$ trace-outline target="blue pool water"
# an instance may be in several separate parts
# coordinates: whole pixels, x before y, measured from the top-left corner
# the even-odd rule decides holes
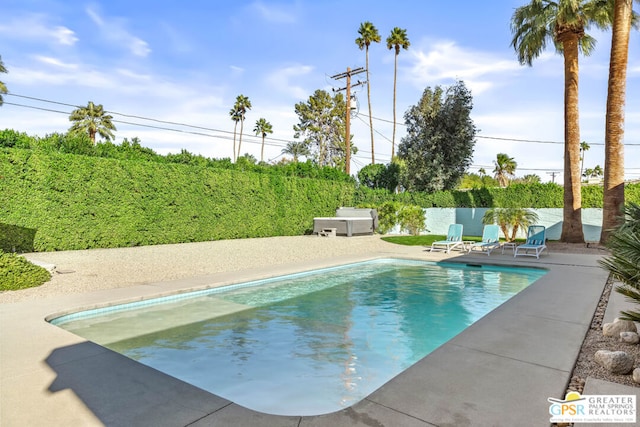
[[[54,319],[52,323],[168,374],[254,410],[279,415],[313,415],[332,412],[354,404],[545,274],[544,270],[439,263],[389,259],[368,262],[172,297],[81,313]]]

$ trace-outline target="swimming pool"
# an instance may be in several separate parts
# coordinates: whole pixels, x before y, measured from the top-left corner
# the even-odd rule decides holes
[[[352,405],[456,335],[478,319],[545,274],[545,270],[384,259],[236,285],[78,313],[53,319],[52,323],[154,368],[254,410],[281,415],[313,415],[331,412]]]

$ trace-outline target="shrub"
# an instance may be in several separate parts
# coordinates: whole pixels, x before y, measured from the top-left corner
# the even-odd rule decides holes
[[[640,205],[634,204],[629,204],[625,210],[625,222],[616,229],[610,236],[606,245],[611,249],[611,256],[599,261],[600,265],[604,268],[609,271],[613,278],[620,281],[622,284],[616,287],[615,290],[637,304],[640,304]],[[622,311],[620,318],[637,322],[640,321],[640,311]]]
[[[15,254],[7,253],[0,251],[0,291],[24,289],[31,287],[39,286],[51,279],[50,273],[45,269],[39,266],[33,264],[24,258]]]
[[[409,232],[411,235],[416,236],[425,230],[425,221],[426,219],[424,209],[415,205],[403,205],[398,212],[398,222],[402,230]]]

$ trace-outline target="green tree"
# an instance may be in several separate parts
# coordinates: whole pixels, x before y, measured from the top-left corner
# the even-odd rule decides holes
[[[234,121],[234,136],[233,143],[234,141],[233,150],[233,160],[235,164],[237,156],[236,148],[237,126],[241,119],[241,116],[239,110],[238,110],[236,105],[234,105],[234,107],[230,110],[229,114],[232,121]]]
[[[583,141],[580,144],[580,159],[581,163],[580,170],[580,176],[584,176],[583,172],[584,168],[584,162],[585,152],[589,150],[590,146],[587,142]]]
[[[589,56],[595,46],[595,39],[584,32],[593,24],[603,29],[608,27],[612,21],[612,0],[532,0],[529,4],[517,8],[512,16],[511,27],[514,36],[511,44],[514,48],[521,64],[532,65],[532,61],[540,55],[545,48],[548,41],[552,41],[557,52],[562,54],[564,59],[564,115],[565,119],[564,170],[564,206],[561,242],[584,242],[581,213],[581,178],[579,169],[580,145],[578,102],[579,52]]]
[[[1,81],[0,82],[0,106],[4,103],[3,99],[2,94],[7,94],[8,90],[5,84]],[[8,72],[4,65],[0,55],[0,73],[6,73]]]
[[[405,29],[401,29],[398,27],[394,27],[386,41],[388,50],[393,49],[395,50],[394,61],[394,77],[393,100],[393,122],[392,145],[392,151],[391,156],[393,159],[395,152],[396,118],[396,98],[397,76],[397,59],[400,52],[400,47],[406,50],[410,47],[410,42],[407,36]]]
[[[371,148],[371,164],[375,164],[374,134],[372,118],[371,100],[370,91],[369,60],[369,47],[372,42],[379,43],[381,38],[375,26],[371,22],[367,21],[360,25],[358,32],[360,36],[355,41],[360,50],[365,49],[366,55],[366,66],[367,88],[368,110],[370,126]]]
[[[360,169],[357,175],[360,184],[369,188],[376,189],[385,189],[391,192],[395,190],[398,184],[399,172],[399,164],[395,162],[392,162],[386,165],[380,164],[373,164],[367,165]]]
[[[472,108],[472,95],[461,80],[445,90],[438,86],[432,90],[429,86],[424,92],[418,104],[409,108],[405,115],[405,122],[407,126],[407,134],[399,145],[398,154],[405,162],[401,179],[404,188],[411,191],[425,191],[429,192],[454,189],[470,165],[475,142],[476,128],[470,116]]]
[[[293,162],[297,163],[300,157],[308,157],[312,154],[307,144],[303,141],[291,141],[287,143],[285,148],[281,150],[282,154],[290,154],[293,158]]]
[[[638,304],[640,303],[640,206],[636,204],[631,204],[626,207],[622,223],[608,236],[607,245],[612,255],[599,261],[600,265],[610,273],[612,277],[622,283],[614,289],[619,293]],[[620,317],[626,320],[640,321],[640,311],[622,311]]]
[[[272,125],[263,118],[260,118],[256,123],[254,130],[257,136],[261,136],[262,140],[261,151],[261,162],[264,162],[264,149],[265,137],[269,134],[273,133]]]
[[[243,126],[246,114],[246,112],[252,108],[251,102],[248,97],[241,94],[237,96],[234,106],[235,113],[238,117],[240,122],[240,133],[238,142],[238,146],[237,157],[240,157],[242,137],[243,135]]]
[[[295,105],[295,110],[300,122],[294,126],[294,138],[303,138],[312,155],[314,161],[320,166],[333,166],[345,170],[346,147],[345,132],[346,104],[342,93],[338,93],[333,97],[327,92],[323,90],[317,90],[309,98],[307,102],[301,102]],[[357,148],[352,143],[351,150],[353,154],[357,153]]]
[[[86,107],[79,107],[71,112],[69,119],[73,123],[69,130],[70,133],[84,133],[88,135],[94,145],[96,141],[96,133],[108,141],[114,138],[113,131],[117,130],[112,121],[113,117],[105,112],[101,104],[96,105],[90,100]]]
[[[526,184],[538,184],[542,182],[541,177],[535,174],[527,174],[520,179],[519,182]]]
[[[491,187],[496,187],[500,184],[493,178],[485,174],[465,173],[461,179],[460,183],[457,188],[460,189],[473,189]]]
[[[601,243],[606,243],[611,230],[620,224],[621,213],[625,203],[624,188],[624,110],[626,91],[626,78],[628,59],[628,49],[631,27],[637,23],[637,18],[632,9],[632,0],[614,0],[614,11],[607,101],[605,135],[605,157],[603,203],[603,217],[601,239]]]
[[[492,163],[494,163],[494,178],[497,180],[501,187],[506,187],[509,183],[510,179],[515,178],[515,171],[517,166],[517,162],[511,157],[504,153],[498,153],[496,160]]]
[[[491,208],[486,211],[482,220],[483,224],[498,224],[506,240],[510,242],[515,240],[519,230],[524,229],[538,221],[538,217],[536,213],[524,208]]]

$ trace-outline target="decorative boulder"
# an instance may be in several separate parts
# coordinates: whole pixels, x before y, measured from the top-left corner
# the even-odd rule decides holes
[[[640,341],[640,336],[635,332],[620,332],[620,342],[622,342],[630,344],[638,344]]]
[[[636,383],[640,383],[640,368],[637,368],[633,370],[633,381]]]
[[[619,337],[621,332],[637,332],[637,327],[633,321],[625,320],[619,319],[621,318],[617,318],[611,323],[605,323],[603,326],[603,335],[613,337]]]
[[[633,370],[634,358],[625,352],[621,351],[598,350],[595,354],[594,358],[598,363],[610,372],[614,374],[628,374]]]

